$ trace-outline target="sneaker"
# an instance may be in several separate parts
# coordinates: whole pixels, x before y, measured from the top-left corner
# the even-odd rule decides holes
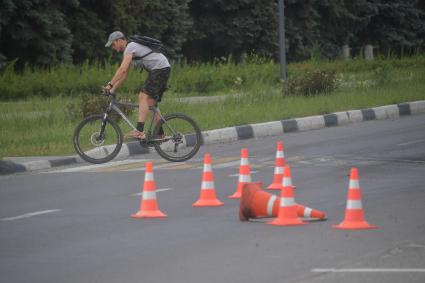
[[[132,130],[132,131],[126,134],[125,137],[125,138],[132,139],[145,139],[145,135],[144,132],[141,132],[137,130]]]

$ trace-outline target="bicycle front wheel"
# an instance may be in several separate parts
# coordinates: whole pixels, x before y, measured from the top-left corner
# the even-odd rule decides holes
[[[105,121],[103,115],[93,115],[84,119],[76,128],[74,132],[73,139],[74,147],[79,156],[88,162],[98,164],[107,162],[113,159],[120,151],[123,141],[123,137],[122,132],[116,122],[108,118]]]
[[[156,150],[160,156],[167,160],[174,162],[180,162],[185,161],[193,157],[198,151],[202,142],[202,135],[199,127],[193,119],[184,114],[177,113],[165,116],[156,126],[154,130],[154,136],[157,141],[154,144]],[[160,136],[159,132],[161,127],[163,128],[164,134]]]

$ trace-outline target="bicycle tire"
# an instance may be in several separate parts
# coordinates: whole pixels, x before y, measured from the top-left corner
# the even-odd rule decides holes
[[[200,128],[194,120],[185,114],[179,113],[175,113],[164,116],[165,123],[162,119],[155,127],[154,132],[154,136],[156,139],[160,139],[159,131],[161,127],[164,129],[164,135],[171,137],[166,141],[155,142],[154,145],[155,149],[160,156],[169,161],[176,162],[182,162],[190,159],[198,152],[202,142],[202,136]],[[170,128],[170,127],[176,132],[174,134]]]
[[[115,158],[121,149],[123,141],[123,135],[121,130],[117,123],[108,117],[106,120],[105,131],[105,135],[102,139],[98,139],[104,117],[101,115],[91,115],[80,122],[74,130],[73,139],[73,144],[77,153],[81,158],[90,163],[99,164],[107,162]]]

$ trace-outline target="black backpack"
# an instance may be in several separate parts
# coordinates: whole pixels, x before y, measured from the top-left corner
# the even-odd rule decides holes
[[[146,54],[142,56],[137,57],[133,57],[133,60],[140,60],[149,55],[152,53],[161,53],[163,46],[162,42],[159,40],[146,36],[136,35],[134,35],[129,37],[129,41],[137,43],[147,47],[151,49],[151,51]]]

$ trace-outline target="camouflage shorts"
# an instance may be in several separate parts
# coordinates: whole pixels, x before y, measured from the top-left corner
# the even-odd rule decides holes
[[[168,68],[158,69],[150,71],[147,78],[144,83],[143,88],[142,86],[142,91],[159,102],[161,101],[163,94],[166,90],[167,88],[167,84],[169,77],[171,68],[170,70],[169,66]]]

